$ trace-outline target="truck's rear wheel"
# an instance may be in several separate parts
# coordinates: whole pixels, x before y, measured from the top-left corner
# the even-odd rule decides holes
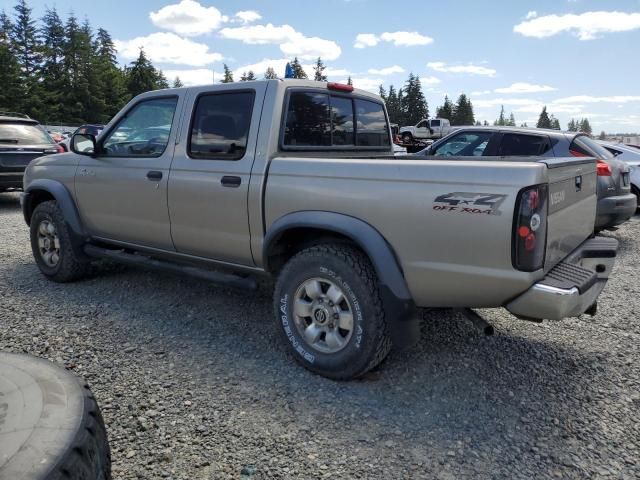
[[[72,243],[70,230],[58,205],[55,201],[46,201],[36,207],[31,218],[30,227],[31,244],[34,258],[40,270],[46,277],[58,282],[69,282],[83,277],[87,272],[89,268],[88,260],[80,257],[74,249]]]
[[[284,267],[278,279],[274,297],[276,318],[285,339],[297,361],[313,372],[334,379],[348,379],[360,376],[379,364],[388,354],[391,346],[384,312],[378,288],[376,274],[367,257],[357,249],[345,245],[325,244],[306,249],[294,256]]]
[[[405,144],[409,144],[412,143],[413,137],[411,133],[406,132],[402,134],[402,139]]]

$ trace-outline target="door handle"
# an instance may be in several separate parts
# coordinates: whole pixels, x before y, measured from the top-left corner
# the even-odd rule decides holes
[[[163,176],[162,172],[160,171],[149,171],[146,176],[150,180],[155,180],[153,181],[161,180]]]
[[[221,180],[221,184],[226,187],[230,187],[235,188],[239,187],[241,184],[241,177],[237,176],[223,176]]]

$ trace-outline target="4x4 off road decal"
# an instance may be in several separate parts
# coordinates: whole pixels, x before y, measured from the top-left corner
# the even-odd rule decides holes
[[[436,197],[434,201],[433,210],[447,212],[467,214],[478,214],[495,215],[499,216],[501,214],[500,207],[508,195],[486,193],[464,192],[453,192]]]

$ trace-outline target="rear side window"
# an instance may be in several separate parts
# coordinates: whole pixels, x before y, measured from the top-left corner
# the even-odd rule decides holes
[[[292,92],[289,97],[284,128],[283,143],[284,147],[324,147],[329,148],[380,147],[389,148],[390,142],[387,119],[382,104],[361,99],[311,92]]]
[[[20,144],[24,145],[33,144],[50,144],[54,143],[47,133],[37,126],[32,124],[12,123],[0,123],[0,144]]]
[[[431,122],[431,126],[434,127],[439,127],[440,125],[440,120],[432,120]]]
[[[548,138],[544,136],[508,133],[504,133],[502,137],[498,154],[500,156],[533,156],[542,155],[550,149],[550,144]]]
[[[614,158],[614,155],[602,146],[585,135],[581,135],[574,138],[569,148],[571,154],[575,156],[585,156],[594,157],[602,159],[610,159]]]
[[[188,151],[191,158],[202,159],[238,160],[242,158],[246,151],[254,100],[254,92],[230,92],[201,95],[198,99],[192,122]]]

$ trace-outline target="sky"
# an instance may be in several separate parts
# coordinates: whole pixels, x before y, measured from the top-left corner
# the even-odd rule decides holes
[[[401,87],[411,71],[420,77],[432,116],[445,95],[455,100],[462,91],[471,98],[477,119],[494,122],[503,104],[507,115],[513,111],[517,124],[534,125],[543,106],[560,120],[563,129],[571,118],[588,117],[595,132],[640,132],[640,0],[491,0],[410,1],[356,0],[105,0],[100,2],[71,0],[27,0],[39,18],[47,7],[55,6],[63,17],[72,12],[81,19],[87,18],[94,28],[106,28],[116,41],[120,63],[132,62],[141,47],[170,80],[177,76],[188,86],[219,81],[224,63],[234,70],[236,81],[243,71],[253,70],[260,79],[269,65],[282,77],[286,61],[298,55],[308,74],[312,75],[311,63],[321,55],[330,81],[344,81],[351,75],[355,87],[378,92],[378,85]],[[0,8],[11,11],[14,0],[0,0]]]

